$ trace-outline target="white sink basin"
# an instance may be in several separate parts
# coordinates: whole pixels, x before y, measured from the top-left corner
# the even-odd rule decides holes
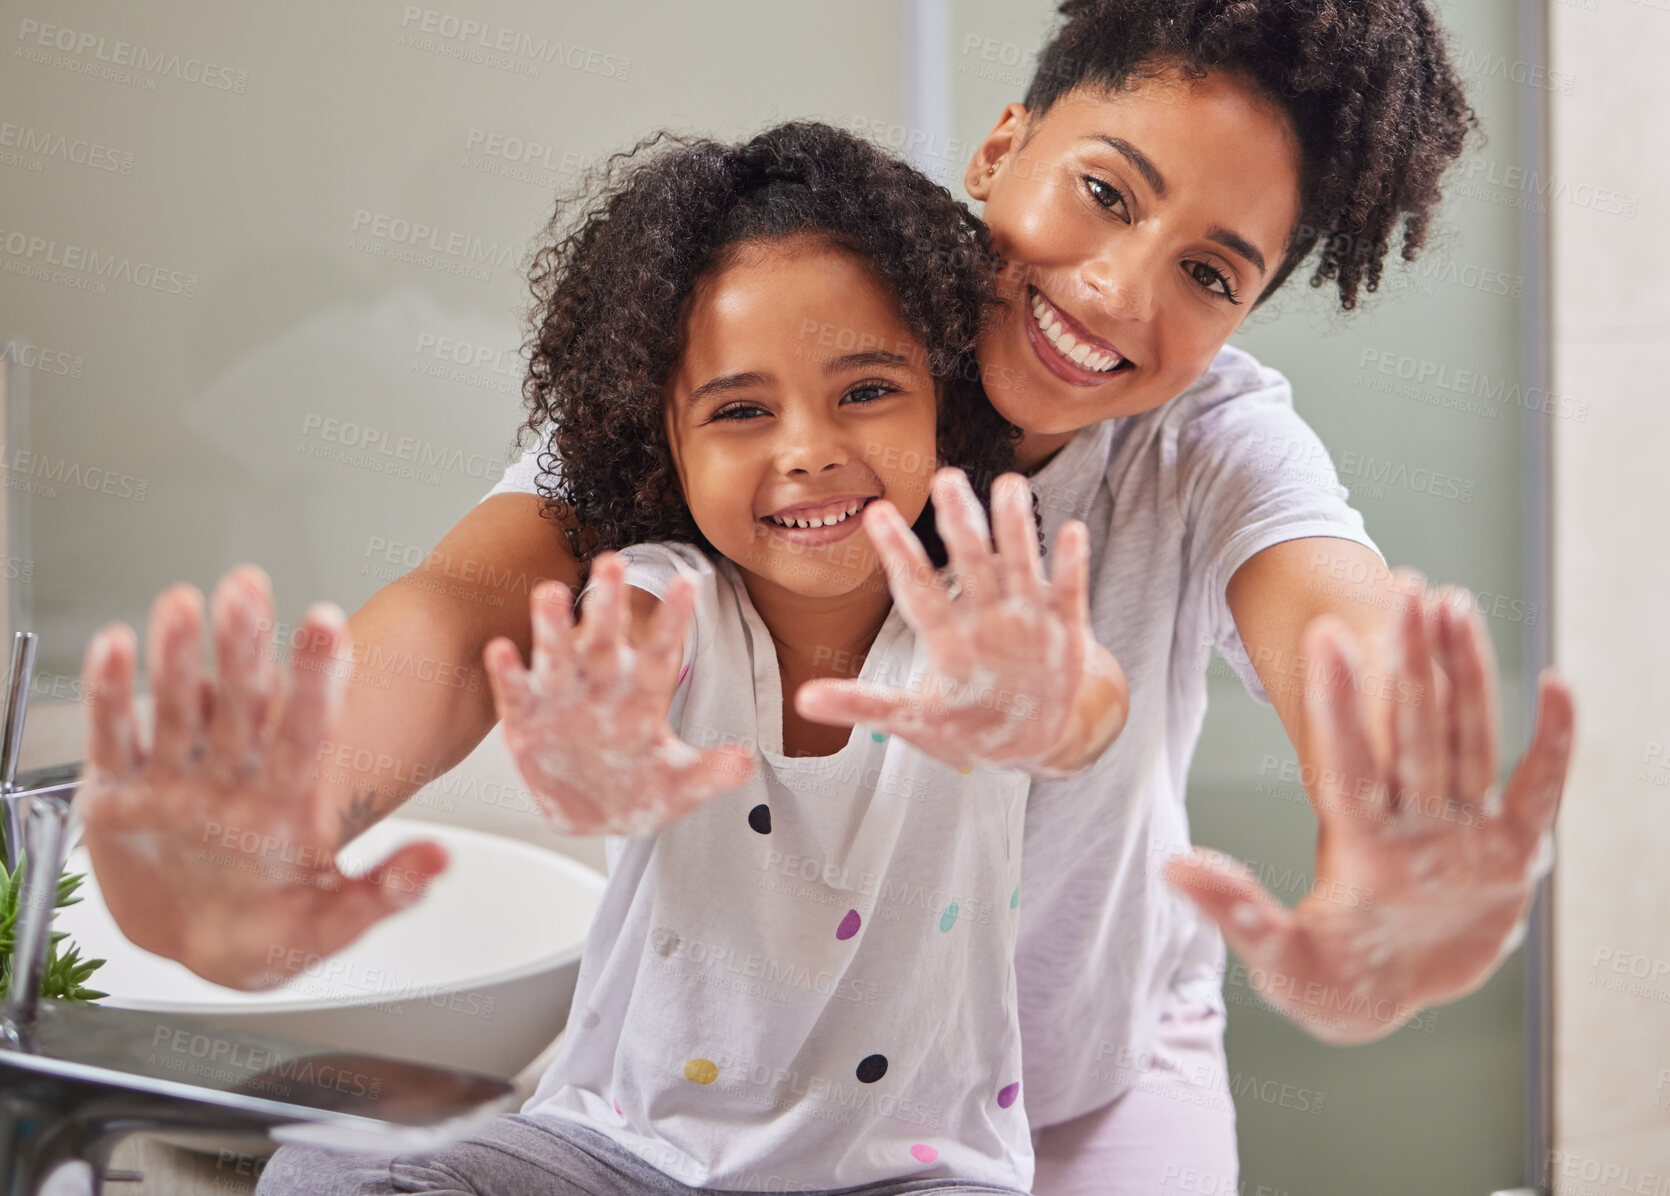
[[[54,929],[68,931],[84,957],[107,960],[86,983],[111,994],[99,1004],[183,1015],[232,1027],[262,1030],[340,1048],[514,1077],[545,1051],[562,1030],[570,1007],[586,933],[606,882],[601,873],[565,856],[498,835],[394,817],[375,825],[340,854],[343,871],[360,872],[400,844],[426,837],[440,842],[451,856],[447,870],[415,906],[382,922],[338,955],[315,960],[285,986],[258,994],[229,989],[203,980],[177,963],[143,951],[124,938],[103,904],[84,848],[71,852],[66,869],[87,874],[79,903],[58,912]]]

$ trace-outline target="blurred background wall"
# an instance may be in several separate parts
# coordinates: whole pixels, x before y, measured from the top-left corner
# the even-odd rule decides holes
[[[603,158],[662,126],[731,138],[788,117],[819,117],[865,133],[913,159],[961,195],[962,165],[1008,101],[1020,98],[1053,14],[1045,0],[859,0],[837,6],[730,0],[722,5],[492,1],[243,7],[182,2],[114,7],[83,0],[0,4],[0,349],[10,367],[5,434],[10,619],[43,635],[28,763],[78,754],[80,652],[94,627],[117,618],[142,629],[154,593],[181,578],[207,590],[230,564],[255,559],[273,575],[282,620],[325,597],[351,610],[416,562],[501,474],[519,418],[522,267],[554,200]],[[1597,429],[1585,377],[1543,375],[1543,228],[1567,220],[1574,259],[1640,235],[1646,184],[1573,166],[1587,190],[1545,187],[1541,135],[1550,109],[1578,142],[1610,82],[1606,56],[1663,33],[1670,16],[1624,0],[1555,4],[1561,28],[1605,42],[1557,70],[1540,47],[1543,4],[1437,4],[1485,131],[1455,174],[1429,249],[1347,318],[1299,279],[1251,319],[1236,341],[1285,373],[1388,559],[1479,591],[1504,672],[1504,750],[1515,756],[1527,735],[1525,696],[1548,634],[1545,443],[1549,426],[1581,440]],[[1517,1186],[1534,1171],[1537,997],[1519,954],[1479,993],[1370,1048],[1321,1048],[1230,978],[1230,1061],[1243,1142],[1243,1191],[1308,1196],[1479,1193]],[[1240,854],[1289,902],[1308,890],[1314,827],[1280,724],[1219,664],[1189,794],[1196,839]],[[413,812],[553,841],[491,745],[413,804]],[[1663,1009],[1611,1004],[1617,1018]],[[595,862],[595,844],[558,844]]]

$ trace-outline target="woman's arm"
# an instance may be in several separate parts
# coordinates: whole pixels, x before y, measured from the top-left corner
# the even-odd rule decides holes
[[[1497,794],[1496,669],[1483,623],[1465,590],[1430,591],[1414,574],[1390,574],[1371,550],[1346,540],[1314,538],[1281,543],[1250,558],[1229,581],[1228,603],[1248,654],[1299,753],[1319,828],[1314,893],[1332,892],[1329,881],[1345,881],[1376,893],[1372,910],[1309,895],[1290,911],[1235,862],[1207,851],[1173,864],[1169,874],[1221,927],[1229,943],[1270,981],[1261,995],[1319,1037],[1336,1042],[1369,1041],[1386,1035],[1424,1006],[1459,998],[1479,987],[1517,943],[1537,884],[1551,863],[1549,834],[1558,808],[1570,751],[1574,710],[1565,684],[1549,674],[1541,679],[1537,723],[1530,746],[1503,790]]]
[[[463,517],[416,569],[379,590],[348,621],[354,662],[337,731],[320,747],[320,799],[337,816],[341,845],[403,805],[415,792],[463,761],[498,721],[482,661],[484,647],[494,638],[505,637],[525,656],[532,644],[530,600],[536,582],[550,577],[577,589],[580,571],[556,522],[540,514],[541,497],[531,494],[502,494],[488,498]]]

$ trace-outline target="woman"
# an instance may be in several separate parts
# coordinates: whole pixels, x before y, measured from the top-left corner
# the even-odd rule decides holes
[[[1023,103],[1009,106],[970,162],[967,182],[1004,257],[1006,310],[980,338],[980,372],[995,407],[1027,432],[1018,453],[1040,499],[1047,541],[1070,515],[1090,523],[1093,628],[1130,678],[1131,725],[1089,778],[1035,784],[1028,806],[1018,958],[1026,1096],[1038,1140],[1037,1193],[1156,1191],[1166,1163],[1188,1165],[1234,1190],[1233,1118],[1197,1096],[1227,1096],[1222,1056],[1221,933],[1265,984],[1264,996],[1322,1038],[1356,1042],[1387,1034],[1420,1008],[1471,992],[1512,947],[1540,874],[1569,752],[1572,704],[1563,684],[1544,677],[1537,729],[1524,761],[1496,800],[1495,678],[1486,635],[1464,597],[1385,570],[1279,376],[1226,344],[1247,314],[1319,249],[1314,281],[1335,284],[1344,309],[1376,284],[1395,229],[1412,258],[1472,119],[1434,21],[1420,0],[1072,0]],[[337,950],[411,897],[445,862],[436,845],[403,847],[366,880],[344,883],[330,863],[208,873],[186,859],[207,816],[327,848],[351,838],[467,753],[494,721],[480,654],[498,634],[530,647],[526,578],[578,576],[559,530],[544,519],[533,453],[442,541],[425,566],[373,596],[348,627],[366,666],[344,686],[329,669],[348,641],[338,612],[315,608],[305,621],[281,715],[264,649],[273,615],[264,577],[249,567],[227,574],[212,598],[221,684],[207,714],[198,650],[202,597],[182,585],[158,598],[150,631],[157,732],[147,758],[127,716],[136,645],[126,628],[105,629],[89,647],[86,675],[95,710],[85,808],[97,877],[123,930],[136,942],[227,984],[275,984],[291,960]],[[1183,784],[1204,709],[1205,667],[1215,645],[1276,708],[1305,766],[1320,826],[1316,878],[1373,888],[1373,911],[1308,898],[1289,912],[1238,869],[1200,854],[1160,867],[1188,844]],[[600,834],[631,815],[555,787],[540,795],[560,827]],[[909,699],[852,696],[800,711],[813,721],[883,723]],[[316,761],[370,747],[371,767],[317,777]],[[430,684],[398,666],[431,657],[467,685]],[[1160,884],[1162,871],[1197,902],[1204,920]],[[421,583],[444,571],[452,594]]]

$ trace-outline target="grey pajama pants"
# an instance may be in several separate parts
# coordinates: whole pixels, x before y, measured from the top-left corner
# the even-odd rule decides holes
[[[646,1163],[602,1133],[560,1118],[506,1114],[492,1120],[480,1131],[437,1152],[425,1156],[352,1154],[292,1146],[280,1147],[262,1173],[255,1196],[388,1196],[405,1193],[458,1196],[631,1196],[644,1192],[658,1196],[728,1196],[715,1189],[692,1189]],[[901,1196],[908,1193],[940,1193],[970,1196],[1026,1196],[1014,1190],[941,1179],[916,1179],[838,1190],[841,1196]]]

